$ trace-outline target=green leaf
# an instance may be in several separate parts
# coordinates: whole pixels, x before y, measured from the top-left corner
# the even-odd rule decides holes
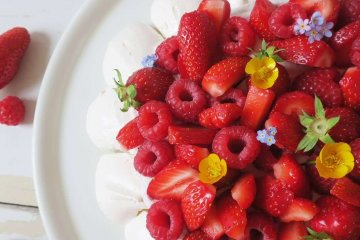
[[[123,112],[127,112],[129,109],[131,105],[129,101],[124,101],[123,104],[123,108],[120,110]]]
[[[319,139],[315,136],[310,134],[306,134],[302,140],[300,142],[297,147],[296,151],[299,151],[304,150],[306,152],[311,150],[316,144],[318,140]]]
[[[340,120],[340,119],[339,115],[338,117],[335,117],[327,120],[328,128],[329,130],[333,128]]]
[[[265,50],[266,52],[267,44],[264,38],[263,40],[262,40],[262,44],[261,47],[262,45],[262,50]]]
[[[321,118],[325,118],[325,113],[323,105],[320,99],[315,95],[315,107],[316,117]]]
[[[331,236],[324,232],[320,232],[320,233],[317,232],[308,227],[307,228],[308,233],[309,231],[310,236],[306,236],[305,239],[316,240],[332,240],[333,238]],[[306,238],[306,237],[310,237],[311,238]]]
[[[274,46],[270,46],[267,50],[267,52],[269,56],[273,56],[274,52],[276,48]]]
[[[272,57],[275,61],[279,63],[280,62],[284,62],[284,61],[281,57],[277,55],[273,55]]]
[[[124,86],[123,79],[122,81],[122,76],[119,70],[118,69],[114,69],[114,70],[116,73],[117,78],[114,78],[114,80],[117,86]]]
[[[335,142],[328,133],[327,135],[326,133],[326,135],[319,138],[321,142],[326,143],[324,144],[331,143],[335,143]]]
[[[299,116],[301,125],[305,127],[306,128],[310,128],[311,123],[314,121],[314,118],[308,115],[307,113],[303,112],[303,114]]]
[[[315,137],[307,146],[304,150],[304,152],[307,152],[313,149],[318,141],[319,140],[318,137]]]
[[[129,98],[133,99],[135,98],[137,94],[137,89],[136,91],[135,85],[131,84],[133,85],[131,85],[126,88],[126,92]]]

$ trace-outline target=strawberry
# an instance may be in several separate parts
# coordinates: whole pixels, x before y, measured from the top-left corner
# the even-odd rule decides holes
[[[230,14],[231,10],[229,2],[226,0],[203,0],[200,4],[197,11],[201,11],[205,12],[210,15],[214,22],[218,33],[220,32],[222,27],[225,22],[230,16]]]
[[[221,61],[210,68],[206,73],[202,81],[202,85],[203,89],[213,97],[217,97],[221,96],[228,90],[235,85],[241,80],[245,77],[245,67],[250,58],[247,57],[233,57]]]
[[[338,179],[335,184],[330,191],[331,195],[332,195],[348,203],[357,207],[360,207],[360,185],[354,182],[345,176],[344,178]]]
[[[207,214],[210,209],[213,202],[215,198],[216,190],[212,185],[206,184],[198,181],[191,184],[187,187],[183,193],[181,200],[181,205],[185,221],[189,230],[193,231],[201,227],[201,226],[205,220]]]
[[[224,230],[217,213],[216,207],[217,206],[213,205],[208,212],[205,220],[201,228],[202,231],[206,233],[209,238],[213,240],[219,239],[224,233]]]
[[[276,141],[275,145],[281,149],[287,149],[293,152],[295,152],[299,143],[304,136],[301,125],[297,120],[290,116],[279,112],[273,112],[265,123],[266,128],[275,127],[277,130]]]
[[[235,103],[226,103],[224,104],[219,104],[207,109],[206,109],[200,113],[199,118],[199,122],[201,126],[208,128],[221,128],[226,127],[230,125],[236,120],[240,118],[242,112],[242,108]]]
[[[119,143],[127,150],[129,150],[135,148],[139,146],[143,143],[145,139],[142,136],[139,130],[136,122],[138,118],[136,118],[126,124],[119,132],[116,138]]]
[[[308,221],[312,219],[318,212],[319,210],[315,203],[307,199],[297,198],[293,200],[293,201],[289,208],[280,216],[280,220],[283,222],[304,221]]]
[[[18,71],[19,66],[22,59],[30,43],[30,36],[28,32],[25,28],[19,27],[11,29],[1,35],[0,36],[0,89],[9,83],[15,76]]]
[[[245,228],[247,222],[246,213],[237,203],[230,195],[223,195],[217,203],[217,211],[219,219],[223,226],[225,234],[230,238],[239,239],[244,235]]]
[[[268,0],[256,0],[255,4],[252,10],[249,21],[250,24],[253,28],[257,34],[259,38],[263,38],[267,41],[271,41],[276,39],[276,37],[272,32],[270,29],[268,22],[272,12],[276,9],[276,6],[273,4]]]
[[[181,145],[175,145],[175,151],[176,159],[177,159],[192,166],[192,167],[197,169],[199,164],[202,159],[206,158],[209,154],[209,150],[206,148],[202,148],[197,146],[191,145],[183,145],[179,144]]]
[[[324,17],[327,22],[336,22],[340,8],[340,2],[336,0],[290,0],[291,3],[296,3],[298,4],[306,10],[308,16],[311,16],[314,12],[319,11],[323,17]]]
[[[275,178],[280,180],[284,182],[290,190],[294,192],[295,197],[299,197],[310,198],[311,194],[309,183],[307,177],[302,168],[296,161],[294,157],[290,154],[284,154],[274,166],[274,174]]]
[[[198,180],[198,172],[185,163],[178,161],[173,161],[167,166],[163,169],[153,178],[149,184],[147,189],[147,193],[151,198],[156,199],[168,199],[181,200],[183,194],[187,187],[192,183]]]
[[[360,29],[360,20],[357,21],[349,24],[339,30],[335,33],[331,39],[330,44],[333,49],[334,49],[336,56],[336,65],[340,67],[349,67],[351,64],[350,57],[350,53],[352,44],[359,35]]]
[[[360,111],[360,67],[352,67],[347,70],[342,78],[339,83],[344,97],[346,107],[347,106],[357,111]]]
[[[272,113],[277,112],[292,116],[294,119],[299,120],[299,116],[304,112],[311,116],[315,114],[314,101],[314,97],[306,93],[299,91],[296,91],[292,92],[286,93],[279,97],[280,98],[276,101],[275,105],[272,110]]]
[[[261,144],[261,147],[260,152],[257,158],[254,162],[254,165],[259,169],[265,171],[273,171],[273,165],[278,161],[277,156],[282,154],[282,151],[279,149],[274,145],[273,145],[270,147],[265,144]]]
[[[285,213],[287,209],[291,206],[294,198],[294,193],[287,188],[285,183],[279,180],[274,179],[271,175],[266,175],[256,180],[257,191],[256,198],[255,202],[257,206],[261,208],[273,216],[280,216]]]
[[[246,174],[239,179],[232,188],[231,190],[231,194],[232,198],[236,200],[240,208],[245,209],[249,208],[254,200],[255,199],[256,191],[256,185],[254,175],[250,174]]]
[[[319,97],[325,107],[337,107],[343,105],[343,98],[341,90],[338,82],[340,78],[340,75],[335,68],[328,68],[324,69],[312,69],[308,71],[296,78],[294,82],[294,89],[296,90],[305,92],[311,95],[315,95]]]
[[[192,232],[186,235],[184,239],[185,240],[211,240],[207,235],[207,234],[200,230],[198,230],[193,232]]]
[[[250,86],[250,87],[245,103],[241,119],[240,120],[241,124],[252,128],[257,129],[264,121],[269,112],[273,102],[275,98],[275,93],[271,90],[259,89],[254,86]]]
[[[178,34],[179,45],[180,53],[178,57],[178,68],[182,78],[197,81],[201,81],[206,72],[211,65],[217,43],[216,38],[216,28],[214,23],[210,16],[206,13],[198,11],[194,11],[183,15],[181,19]]]
[[[322,194],[329,194],[330,190],[335,183],[336,181],[336,179],[328,178],[326,179],[320,176],[318,171],[315,165],[307,165],[306,168],[306,172],[308,176],[308,178],[314,190]]]
[[[351,63],[356,66],[360,67],[360,37],[357,37],[352,44],[350,54]]]
[[[13,96],[8,96],[6,97],[0,101],[0,124],[4,124],[10,126],[14,126],[18,125],[24,120],[25,114],[25,106],[23,102],[20,98]]]
[[[354,168],[350,173],[350,177],[357,181],[358,182],[360,182],[360,138],[356,139],[350,143],[351,149],[351,151],[355,159],[355,164]]]
[[[291,223],[287,223],[281,224],[278,235],[278,240],[303,240],[305,235],[306,237],[308,234],[306,227],[304,222],[289,222]]]
[[[335,240],[358,240],[360,237],[360,209],[345,202],[335,197],[331,196],[325,196],[319,198],[316,203],[320,210],[318,214],[309,222],[310,227],[317,232],[325,232],[329,234]]]
[[[288,72],[286,68],[280,64],[277,64],[277,67],[279,71],[279,75],[275,83],[270,89],[271,90],[275,92],[276,96],[280,96],[289,90],[291,85],[291,80]]]
[[[271,216],[261,212],[253,212],[248,214],[248,220],[247,225],[245,231],[245,237],[241,239],[252,240],[258,239],[269,240],[277,240],[277,225]]]
[[[319,67],[324,68],[332,66],[335,60],[335,55],[333,50],[323,41],[316,41],[310,45],[307,37],[303,36],[299,36],[291,38],[272,42],[271,45],[279,49],[283,49],[285,50],[278,53],[280,57],[287,61],[302,65],[314,67]]]
[[[342,25],[347,24],[360,20],[360,0],[343,0],[339,2],[341,3],[340,4],[339,21]]]
[[[210,145],[212,142],[217,132],[217,130],[194,127],[182,126],[170,126],[168,129],[168,140],[170,144],[181,144],[202,145]]]

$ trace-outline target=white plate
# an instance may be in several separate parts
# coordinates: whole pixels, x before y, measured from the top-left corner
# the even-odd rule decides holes
[[[105,219],[96,204],[94,188],[94,182],[95,168],[100,155],[88,138],[85,131],[86,113],[89,105],[105,85],[101,71],[102,60],[107,44],[125,24],[136,21],[150,22],[150,10],[151,0],[88,0],[82,8],[64,34],[55,51],[48,66],[42,85],[36,109],[34,136],[34,160],[35,182],[40,209],[47,233],[50,239],[69,240],[101,240],[124,239],[122,226],[116,225]]]

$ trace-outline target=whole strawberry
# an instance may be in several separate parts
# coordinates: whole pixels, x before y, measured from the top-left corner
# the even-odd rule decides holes
[[[211,65],[217,43],[216,36],[217,34],[215,25],[210,16],[203,12],[199,11],[194,11],[183,15],[181,19],[178,33],[178,37],[180,53],[178,59],[178,68],[182,78],[197,81],[201,81],[206,72]]]
[[[360,111],[360,67],[352,67],[347,70],[344,75],[340,82],[341,89],[343,93],[345,102],[345,105],[357,111]]]
[[[13,96],[9,96],[0,101],[0,124],[6,124],[4,125],[14,126],[20,124],[24,119],[25,111],[25,107],[23,103],[18,97]]]
[[[30,36],[28,32],[25,28],[16,27],[0,35],[0,89],[9,83],[15,76],[18,70],[21,61],[29,45],[30,41]]]
[[[268,22],[270,17],[272,13],[276,8],[277,7],[268,0],[256,0],[255,4],[252,10],[249,21],[250,24],[258,35],[258,37],[263,38],[267,41],[271,41],[277,39],[277,38],[272,32],[270,29]]]

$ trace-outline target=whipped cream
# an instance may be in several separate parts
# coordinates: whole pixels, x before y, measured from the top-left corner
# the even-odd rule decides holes
[[[154,53],[157,47],[164,39],[159,33],[150,26],[142,23],[134,23],[124,28],[123,30],[112,39],[108,45],[103,62],[103,72],[105,80],[109,86],[115,86],[114,81],[115,73],[114,69],[119,69],[122,75],[123,81],[126,82],[129,77],[136,71],[142,68],[141,62],[146,56]]]

